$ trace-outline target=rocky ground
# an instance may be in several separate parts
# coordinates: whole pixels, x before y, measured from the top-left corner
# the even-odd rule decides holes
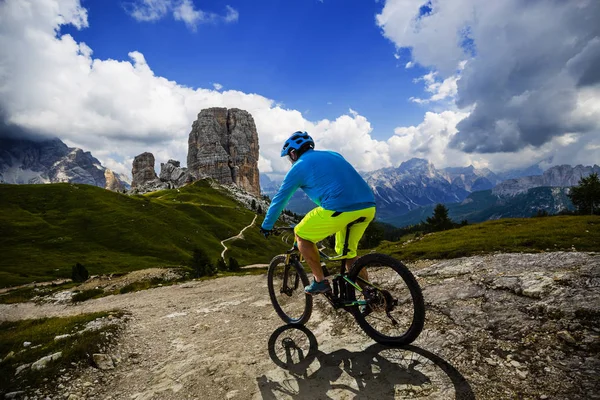
[[[29,394],[29,398],[144,399],[382,399],[405,398],[434,399],[600,399],[600,254],[559,252],[536,254],[497,254],[434,262],[421,262],[410,265],[422,286],[427,305],[427,317],[424,331],[413,345],[403,349],[392,349],[376,344],[360,331],[350,316],[341,311],[335,312],[320,298],[305,330],[282,326],[269,301],[265,276],[243,276],[185,283],[87,301],[81,304],[34,304],[0,305],[0,321],[116,309],[127,310],[129,314],[118,343],[107,352],[113,361],[101,369],[91,366]]]

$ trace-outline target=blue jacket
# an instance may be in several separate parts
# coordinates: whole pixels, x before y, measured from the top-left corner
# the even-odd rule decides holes
[[[344,212],[358,210],[375,206],[375,200],[372,190],[358,173],[340,154],[330,151],[319,151],[310,149],[300,156],[287,173],[277,193],[273,198],[261,228],[268,230],[272,229],[276,221],[294,193],[300,187],[314,203],[327,210]]]

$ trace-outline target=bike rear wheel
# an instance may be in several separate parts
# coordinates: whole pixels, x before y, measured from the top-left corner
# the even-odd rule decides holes
[[[268,288],[271,301],[276,312],[283,321],[288,324],[305,324],[309,319],[312,312],[312,297],[304,292],[304,287],[309,284],[308,278],[301,264],[297,261],[286,265],[286,255],[280,255],[273,258],[269,266],[268,273]]]
[[[364,331],[377,342],[388,345],[396,346],[409,344],[417,338],[423,329],[425,317],[425,307],[421,289],[415,278],[408,268],[401,262],[387,255],[374,253],[366,255],[357,260],[349,273],[348,277],[359,285],[362,291],[356,289],[349,285],[349,296],[351,300],[365,301],[368,305],[366,310],[361,311],[357,305],[352,311],[357,322]],[[365,271],[368,276],[364,281],[364,275]]]

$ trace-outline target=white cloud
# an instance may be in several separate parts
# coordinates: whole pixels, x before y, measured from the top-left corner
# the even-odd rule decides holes
[[[171,158],[186,163],[187,153],[187,138],[199,111],[209,107],[237,107],[251,112],[256,122],[260,143],[260,167],[271,173],[284,173],[290,165],[280,157],[280,148],[285,139],[295,130],[306,130],[314,137],[319,147],[339,151],[358,168],[367,170],[389,165],[385,143],[371,139],[371,124],[354,110],[333,120],[310,121],[299,111],[285,108],[274,101],[258,94],[187,87],[155,74],[142,53],[133,50],[125,60],[94,58],[90,47],[68,35],[57,35],[61,24],[71,23],[81,28],[87,27],[87,14],[77,0],[9,0],[0,3],[0,115],[5,122],[48,136],[57,136],[70,145],[89,151],[103,163],[118,172],[130,174],[133,157],[148,150],[155,155],[157,166]]]
[[[213,23],[221,21],[226,23],[230,23],[238,21],[239,15],[238,11],[226,4],[226,14],[222,15],[197,9],[193,0],[136,0],[124,5],[126,11],[136,20],[142,22],[150,22],[157,21],[166,17],[170,12],[175,20],[184,22],[190,30],[195,31],[200,23]]]
[[[588,0],[556,1],[533,1],[509,0],[490,2],[475,0],[433,0],[427,3],[432,11],[426,15],[419,15],[423,0],[387,0],[381,12],[376,18],[384,36],[390,39],[398,48],[409,48],[412,56],[412,62],[431,69],[433,74],[422,78],[427,92],[432,93],[430,98],[411,98],[415,103],[426,104],[442,100],[455,101],[457,106],[472,111],[458,126],[459,132],[449,145],[467,152],[493,153],[497,152],[508,153],[517,152],[530,146],[539,147],[546,143],[560,144],[553,139],[575,132],[581,148],[600,131],[600,110],[597,106],[597,89],[600,82],[600,2]]]
[[[410,97],[410,100],[416,103],[423,104],[445,100],[454,100],[457,93],[458,86],[457,84],[460,79],[460,74],[453,75],[443,80],[439,80],[438,73],[434,71],[430,71],[429,73],[415,80],[415,84],[421,81],[425,82],[425,90],[432,95],[427,99],[423,99],[414,97]]]
[[[228,5],[226,7],[227,13],[224,17],[224,21],[227,23],[236,22],[239,20],[239,12],[233,8]]]
[[[215,90],[220,91],[222,88],[223,90],[223,85],[222,85],[218,83],[213,83],[213,88],[214,86]]]
[[[580,164],[589,165],[598,164],[598,160],[600,145],[600,131],[590,142],[582,142],[579,134],[568,133],[557,137],[539,147],[527,146],[517,151],[509,153],[496,153],[486,154],[466,153],[448,146],[457,133],[457,125],[470,113],[453,111],[445,111],[440,113],[427,112],[422,123],[416,126],[402,127],[395,128],[395,135],[387,140],[388,150],[391,164],[395,166],[407,159],[414,157],[429,159],[437,168],[473,165],[478,168],[489,168],[493,171],[498,172],[516,168],[526,167],[544,160],[553,160],[547,166],[563,164]]]
[[[172,0],[139,0],[135,2],[125,4],[126,10],[132,17],[138,21],[143,21],[150,22],[159,20],[166,16],[172,6]]]

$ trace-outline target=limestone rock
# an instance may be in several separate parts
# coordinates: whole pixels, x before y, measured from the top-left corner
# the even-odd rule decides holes
[[[115,176],[114,172],[109,169],[105,169],[104,173],[106,184],[106,189],[113,191],[117,191],[121,192],[126,189],[122,181],[117,178],[117,176]]]
[[[135,157],[132,166],[132,190],[142,186],[146,185],[150,182],[159,180],[154,169],[155,161],[153,154],[148,152],[145,152]]]
[[[62,352],[58,352],[53,354],[43,357],[37,361],[32,364],[31,367],[32,370],[40,370],[46,367],[47,363],[51,361],[56,360],[62,356]]]
[[[175,160],[170,159],[167,163],[161,163],[161,169],[159,177],[162,182],[172,183],[173,187],[178,187],[183,186],[186,182],[188,175],[187,168],[180,168],[180,162]]]
[[[188,140],[188,148],[187,165],[192,176],[209,176],[221,184],[234,184],[255,195],[260,195],[260,189],[258,165],[259,148],[256,127],[252,116],[246,111],[238,109],[210,108],[201,111],[198,115],[198,119],[194,121]]]
[[[114,365],[113,361],[109,355],[96,353],[92,357],[94,362],[98,368],[102,370],[106,370],[113,369]]]

